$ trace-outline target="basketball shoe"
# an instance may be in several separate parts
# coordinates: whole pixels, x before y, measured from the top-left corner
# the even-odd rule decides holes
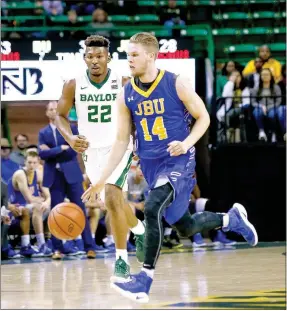
[[[116,283],[111,283],[111,288],[115,289],[118,292],[123,296],[128,298],[139,303],[147,303],[149,300],[149,293],[150,289],[153,279],[148,276],[145,271],[141,271],[139,274],[133,275],[132,274],[130,282],[122,283],[114,282]]]
[[[237,233],[243,236],[243,237],[251,246],[255,246],[258,242],[258,236],[256,230],[252,224],[248,221],[247,216],[247,212],[243,205],[239,204],[240,203],[235,203],[232,208],[228,211],[229,218],[229,222],[227,226],[222,228],[223,232],[229,231],[229,230]]]

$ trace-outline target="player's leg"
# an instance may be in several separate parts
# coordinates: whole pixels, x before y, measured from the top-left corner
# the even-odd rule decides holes
[[[41,204],[39,203],[35,203],[33,204],[32,213],[32,222],[34,230],[36,235],[37,243],[38,248],[40,253],[39,256],[52,256],[52,250],[48,248],[45,242],[44,231],[43,221],[44,217],[43,212],[41,208]],[[45,217],[48,215],[49,211],[45,211]]]
[[[146,225],[145,238],[145,243],[144,248],[145,248],[143,269],[141,273],[135,276],[137,282],[134,282],[126,287],[118,283],[112,284],[112,288],[113,288],[129,298],[138,302],[149,302],[148,294],[151,286],[155,268],[161,249],[163,238],[162,216],[166,207],[169,206],[173,199],[173,189],[170,183],[168,181],[167,183],[151,190],[146,200],[144,212]]]
[[[85,228],[84,229],[82,233],[82,237],[84,244],[85,249],[87,253],[87,257],[91,259],[95,258],[96,255],[94,249],[95,251],[95,241],[93,240],[87,215],[84,203],[82,202],[81,197],[84,191],[83,186],[81,182],[77,182],[79,183],[68,184],[67,187],[67,195],[69,199],[72,203],[74,203],[80,207],[83,211],[86,216]]]
[[[256,245],[258,241],[257,233],[253,225],[248,221],[247,216],[247,212],[243,206],[239,203],[235,203],[231,209],[229,210],[227,214],[222,214],[204,211],[191,215],[189,210],[176,222],[172,225],[179,231],[179,233],[183,236],[189,237],[199,232],[222,228],[224,232],[225,231],[233,231],[243,236],[246,241],[252,246]]]
[[[37,257],[38,252],[39,251],[37,251],[31,247],[30,240],[30,222],[31,216],[30,209],[27,207],[22,207],[21,210],[22,215],[20,217],[20,227],[22,232],[21,241],[21,246],[20,253],[22,256],[29,257],[36,255]]]
[[[129,230],[125,213],[124,212],[124,200],[121,188],[111,184],[107,184],[105,187],[105,204],[108,212],[111,229],[115,243],[116,251],[116,261],[114,275],[111,280],[116,281],[124,281],[129,279],[130,273],[130,267],[128,262],[127,243],[126,238]]]

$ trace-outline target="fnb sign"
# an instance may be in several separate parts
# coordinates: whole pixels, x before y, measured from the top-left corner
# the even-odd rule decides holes
[[[23,68],[12,67],[8,68],[1,68],[1,74],[2,86],[1,84],[2,95],[11,95],[17,93],[17,92],[23,95],[35,95],[40,93],[43,89],[43,84],[41,81],[42,73],[40,69],[36,68]]]

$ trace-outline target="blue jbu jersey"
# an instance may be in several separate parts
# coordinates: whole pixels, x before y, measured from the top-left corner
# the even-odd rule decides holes
[[[12,178],[11,178],[8,183],[8,188],[9,200],[11,204],[13,204],[26,205],[27,203],[24,197],[20,191],[15,189],[12,182]],[[38,184],[37,175],[36,171],[34,172],[34,176],[32,181],[33,182],[29,184],[28,178],[27,180],[29,189],[31,194],[36,197],[39,196]]]
[[[136,128],[136,141],[137,153],[141,159],[152,159],[170,156],[167,151],[168,143],[175,140],[182,141],[189,135],[189,121],[186,115],[187,111],[183,103],[177,95],[175,84],[176,78],[175,74],[167,71],[161,70],[158,76],[150,88],[146,91],[141,90],[135,83],[133,78],[125,87],[125,102],[132,114],[132,118]]]

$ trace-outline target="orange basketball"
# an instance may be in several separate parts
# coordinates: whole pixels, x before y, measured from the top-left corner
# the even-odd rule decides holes
[[[49,215],[48,220],[48,226],[51,233],[53,235],[59,239],[70,240],[74,239],[81,234],[85,226],[86,219],[84,213],[80,207],[73,203],[65,203],[65,202],[57,205],[52,209]]]

